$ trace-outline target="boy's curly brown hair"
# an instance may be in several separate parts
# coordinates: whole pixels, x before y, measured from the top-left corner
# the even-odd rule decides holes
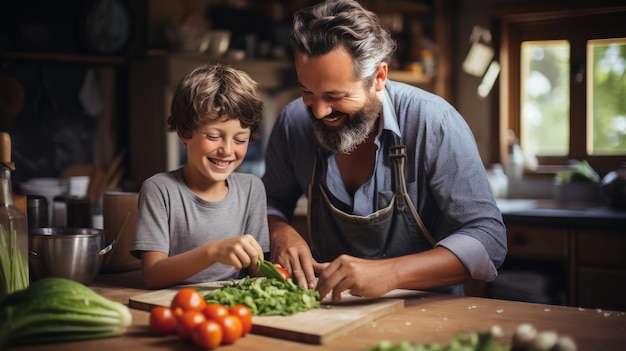
[[[262,121],[262,112],[264,105],[260,95],[258,83],[251,79],[247,73],[222,64],[211,65],[207,64],[196,68],[175,84],[170,114],[167,121],[169,128],[174,131],[178,131],[184,138],[191,138],[194,131],[212,121],[221,120],[238,119],[242,127],[251,129],[251,140],[259,139],[257,131]]]

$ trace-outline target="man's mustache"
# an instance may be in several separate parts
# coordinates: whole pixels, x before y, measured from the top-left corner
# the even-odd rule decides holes
[[[311,108],[309,107],[307,107],[308,112],[310,117],[315,121],[320,121],[325,118],[329,118],[342,117],[346,115],[346,114],[340,111],[334,111],[330,114],[320,119],[317,118],[313,113]]]

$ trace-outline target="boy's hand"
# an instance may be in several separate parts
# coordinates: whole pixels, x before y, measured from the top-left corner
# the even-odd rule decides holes
[[[259,257],[263,258],[263,251],[260,245],[252,235],[246,234],[233,238],[225,239],[211,243],[214,245],[209,245],[209,253],[210,257],[214,257],[214,261],[233,266],[238,270],[249,267],[255,272],[256,264]]]

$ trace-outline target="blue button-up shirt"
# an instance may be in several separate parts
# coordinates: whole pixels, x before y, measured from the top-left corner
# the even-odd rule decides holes
[[[451,105],[441,98],[415,87],[397,82],[387,81],[383,104],[383,122],[376,139],[378,147],[375,168],[371,178],[358,189],[352,198],[346,191],[334,157],[329,157],[326,183],[338,203],[337,207],[351,210],[353,214],[363,216],[387,206],[394,192],[392,188],[393,179],[391,165],[387,160],[389,141],[395,134],[406,147],[407,157],[405,168],[408,193],[421,218],[439,245],[451,250],[463,263],[475,279],[490,281],[494,280],[506,254],[506,234],[501,214],[492,195],[473,135],[464,119]],[[308,192],[316,151],[318,145],[313,132],[312,121],[302,100],[298,98],[285,107],[276,122],[269,141],[266,156],[266,172],[263,178],[268,196],[268,213],[291,220],[298,199]]]

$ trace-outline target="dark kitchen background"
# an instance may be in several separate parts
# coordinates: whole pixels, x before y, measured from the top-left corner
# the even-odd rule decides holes
[[[135,188],[150,174],[170,167],[161,164],[147,167],[144,172],[133,160],[143,158],[130,143],[137,138],[149,137],[140,129],[152,126],[133,122],[131,80],[136,66],[141,66],[144,59],[190,59],[189,63],[181,63],[181,70],[190,69],[192,65],[215,60],[253,63],[261,72],[265,64],[290,64],[287,39],[292,13],[301,7],[314,3],[310,1],[112,0],[13,1],[3,0],[0,4],[0,72],[6,84],[7,95],[18,95],[11,110],[3,114],[0,128],[10,133],[13,143],[13,161],[18,165],[13,177],[17,182],[42,177],[56,177],[65,169],[76,164],[93,164],[106,169],[120,153],[124,153],[124,187]],[[435,47],[434,16],[448,17],[457,6],[451,1],[443,1],[437,6],[431,1],[368,1],[365,5],[381,10],[395,26],[394,33],[399,40],[398,66],[412,60],[410,48],[418,38],[411,38],[412,31]],[[276,84],[267,88],[269,98],[281,103],[295,94],[285,92],[296,85],[293,73],[288,67],[280,70],[268,68],[273,74],[281,76]],[[205,36],[224,31],[228,33],[227,52],[212,53],[204,40]],[[250,149],[249,159],[262,159],[262,142]],[[447,33],[441,43],[448,47],[452,40]],[[170,77],[163,84],[171,85],[176,77]],[[165,110],[167,102],[151,100],[152,104],[163,103]],[[286,96],[275,99],[280,89]],[[145,142],[161,141],[159,136]],[[153,116],[155,120],[165,116]]]

